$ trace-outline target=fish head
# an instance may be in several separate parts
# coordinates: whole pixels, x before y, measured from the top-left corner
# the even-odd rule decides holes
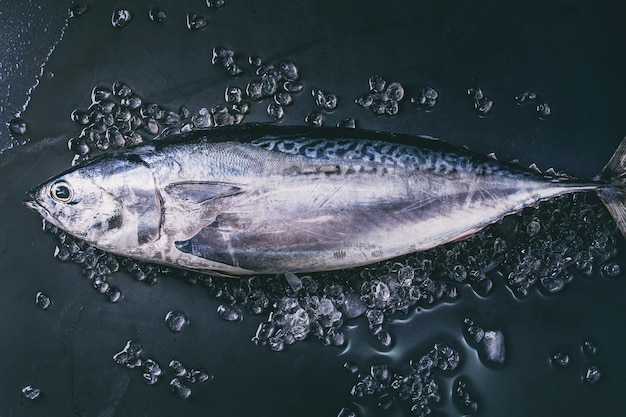
[[[54,177],[29,191],[29,199],[24,203],[37,212],[48,222],[74,236],[102,249],[121,254],[131,252],[137,248],[155,241],[160,236],[161,206],[160,199],[151,170],[139,157],[104,157],[74,168]]]

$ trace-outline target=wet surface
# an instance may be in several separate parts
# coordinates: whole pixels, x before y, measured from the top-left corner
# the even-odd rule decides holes
[[[208,120],[235,121],[234,110],[214,107],[237,104],[237,92],[225,97],[228,86],[237,86],[251,107],[242,122],[319,123],[332,126],[352,117],[360,128],[436,136],[483,153],[566,171],[578,177],[590,178],[600,170],[625,134],[622,99],[625,94],[622,11],[581,2],[529,2],[514,6],[487,1],[459,3],[456,9],[424,2],[402,1],[385,4],[373,1],[259,2],[225,1],[222,7],[209,7],[202,1],[181,1],[174,4],[138,1],[128,5],[86,1],[72,7],[74,15],[40,75],[38,70],[63,30],[70,3],[41,8],[33,4],[1,8],[16,24],[2,30],[8,45],[2,68],[21,68],[3,73],[2,122],[13,120],[23,103],[29,106],[10,126],[1,126],[0,145],[8,149],[0,155],[1,271],[0,415],[12,416],[65,415],[88,416],[143,415],[339,415],[410,415],[416,401],[401,397],[406,385],[393,377],[422,375],[423,397],[436,415],[472,414],[494,416],[616,414],[623,406],[626,340],[620,329],[625,317],[624,238],[617,237],[618,256],[590,267],[582,263],[568,269],[573,277],[559,282],[538,281],[525,295],[495,269],[489,276],[493,289],[458,283],[455,296],[411,305],[408,312],[378,316],[375,307],[343,309],[343,323],[327,347],[312,335],[275,353],[278,341],[250,342],[271,311],[284,308],[294,321],[309,321],[296,306],[269,306],[259,315],[216,296],[215,288],[172,277],[159,277],[156,286],[136,281],[136,273],[112,273],[105,284],[86,278],[79,265],[53,257],[58,239],[42,230],[40,218],[22,205],[26,190],[70,166],[78,146],[68,151],[68,139],[79,138],[83,126],[70,118],[73,110],[90,108],[94,86],[114,90],[113,84],[121,80],[142,100],[175,112],[179,127]],[[251,57],[279,66],[289,60],[298,70],[284,64],[286,86],[261,78]],[[563,201],[558,207],[571,220],[578,209],[604,210],[591,195],[588,202]],[[204,382],[193,381],[170,365],[173,360],[214,377]],[[116,354],[134,349],[131,340],[143,348],[130,356],[143,362],[134,369],[113,359]],[[161,118],[137,130],[145,140],[168,126]],[[32,23],[32,39],[24,51],[16,46],[25,21]],[[301,294],[311,282],[289,275],[282,283]],[[386,302],[390,290],[383,279],[369,294]],[[258,79],[262,100],[246,98],[246,86]],[[336,305],[322,301],[317,309],[332,321]],[[539,233],[544,223],[534,224],[531,215],[524,225],[527,235]],[[122,290],[120,299],[99,295],[112,287]],[[372,93],[369,107],[354,101]],[[358,383],[363,396],[350,394]],[[189,109],[188,119],[180,111],[181,105]],[[224,48],[215,63],[216,47]],[[504,265],[511,270],[525,263]]]

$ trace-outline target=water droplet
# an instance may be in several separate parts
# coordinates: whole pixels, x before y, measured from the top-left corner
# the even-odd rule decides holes
[[[26,121],[19,117],[16,117],[9,121],[8,125],[9,127],[10,132],[14,134],[15,135],[22,135],[26,134],[27,130],[27,125]]]
[[[168,327],[174,332],[180,332],[185,326],[189,324],[189,320],[182,311],[172,310],[167,313],[165,317],[165,321]]]
[[[238,307],[225,305],[221,305],[217,307],[217,312],[220,318],[227,321],[242,321],[244,317],[242,311]]]
[[[192,393],[192,389],[182,382],[177,378],[171,379],[170,385],[171,389],[175,396],[181,399],[185,399],[189,398]]]
[[[114,10],[111,21],[113,26],[118,28],[122,28],[126,26],[130,22],[132,18],[131,12],[127,9],[120,9],[122,8]]]
[[[617,277],[622,274],[621,273],[621,268],[619,264],[612,262],[603,265],[602,270],[603,275],[607,277]]]
[[[548,104],[546,103],[541,103],[543,104],[539,104],[536,108],[537,113],[539,114],[540,118],[546,118],[550,116],[551,114],[551,110]]]
[[[152,7],[149,11],[149,16],[150,20],[156,23],[162,24],[166,23],[167,19],[167,15],[164,9],[163,9],[159,7]]]
[[[281,119],[284,115],[284,111],[283,107],[275,102],[272,102],[268,104],[267,111],[268,115],[275,120],[277,120]]]
[[[551,358],[551,362],[555,368],[563,368],[569,366],[571,362],[571,360],[570,356],[566,353],[562,351],[557,351],[559,352],[554,353]]]
[[[583,378],[584,382],[591,384],[595,384],[599,382],[602,378],[602,374],[600,370],[597,366],[594,365],[587,368],[584,373]]]
[[[42,292],[37,292],[36,297],[36,302],[37,306],[43,310],[47,309],[50,306],[51,302],[50,298],[47,296]]]
[[[186,25],[189,30],[200,30],[204,28],[208,25],[208,20],[203,16],[199,15],[195,13],[188,13],[186,17]]]
[[[37,399],[41,394],[41,390],[30,385],[24,387],[21,391],[24,396],[31,401]]]

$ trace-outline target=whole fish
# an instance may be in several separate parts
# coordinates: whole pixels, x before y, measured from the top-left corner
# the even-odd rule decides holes
[[[199,131],[104,155],[58,175],[31,190],[26,204],[55,226],[103,250],[128,257],[218,275],[230,276],[265,273],[325,271],[359,266],[426,249],[467,237],[505,216],[553,197],[574,192],[595,191],[613,216],[622,233],[626,235],[626,138],[619,146],[614,156],[595,179],[587,181],[567,179],[506,163],[431,138],[389,134],[354,129],[247,125]]]

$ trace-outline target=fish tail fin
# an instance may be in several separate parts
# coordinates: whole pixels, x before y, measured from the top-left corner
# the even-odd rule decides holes
[[[607,185],[598,189],[598,195],[612,216],[623,236],[626,237],[626,138],[624,138],[610,159],[596,179],[607,183]]]

